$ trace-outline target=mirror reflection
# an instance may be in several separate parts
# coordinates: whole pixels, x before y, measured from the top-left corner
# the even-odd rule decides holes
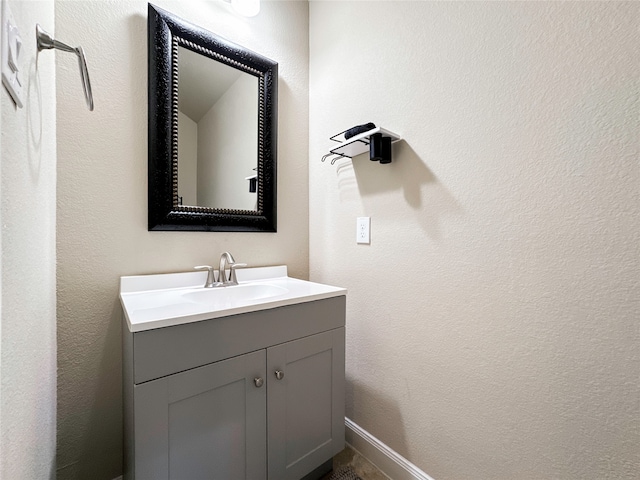
[[[255,186],[258,152],[258,99],[259,85],[257,77],[219,62],[180,46],[178,52],[178,198],[180,205],[207,207],[218,209],[257,211],[257,195]]]

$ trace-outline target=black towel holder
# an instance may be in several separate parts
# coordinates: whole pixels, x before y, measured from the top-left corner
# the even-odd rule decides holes
[[[401,140],[401,136],[394,133],[381,127],[377,127],[347,139],[343,136],[349,129],[343,131],[331,137],[329,139],[340,144],[332,149],[320,159],[323,162],[333,155],[335,157],[331,159],[332,166],[339,158],[352,158],[369,151],[371,160],[380,160],[381,157],[372,155],[374,148],[371,147],[371,141],[375,142],[373,146],[379,148],[378,139],[382,140],[385,144],[389,144],[395,143]],[[389,150],[388,156],[380,163],[391,163],[391,154]]]

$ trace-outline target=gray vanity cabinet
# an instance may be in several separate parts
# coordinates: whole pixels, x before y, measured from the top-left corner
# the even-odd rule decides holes
[[[344,367],[345,357],[344,318],[345,296],[135,333],[124,331],[125,451],[125,479],[150,480],[298,480],[327,463],[333,456],[344,448]]]

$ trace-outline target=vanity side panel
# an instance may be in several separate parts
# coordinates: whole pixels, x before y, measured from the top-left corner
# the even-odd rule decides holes
[[[340,328],[331,332],[333,337],[333,348],[334,362],[332,372],[332,378],[333,384],[332,393],[333,413],[332,417],[333,447],[332,456],[335,456],[345,448],[345,425],[346,373],[346,328]]]
[[[135,333],[134,370],[135,383],[137,384],[253,351],[344,326],[345,318],[346,295],[331,298],[271,309]]]
[[[123,408],[124,430],[124,480],[134,480],[135,477],[134,464],[135,453],[134,448],[134,406],[133,387],[134,383],[133,374],[134,370],[133,365],[133,346],[134,334],[129,331],[126,320],[123,314],[122,329],[123,369]]]

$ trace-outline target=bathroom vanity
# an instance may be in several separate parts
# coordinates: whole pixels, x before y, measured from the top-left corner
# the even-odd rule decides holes
[[[182,480],[199,479],[295,480],[317,478],[331,469],[331,458],[344,448],[344,408],[345,312],[346,290],[291,278],[286,275],[286,266],[238,270],[238,286],[203,289],[207,274],[201,272],[133,277],[122,277],[120,295],[124,313],[123,317],[125,450],[125,479],[149,480],[176,479]]]

